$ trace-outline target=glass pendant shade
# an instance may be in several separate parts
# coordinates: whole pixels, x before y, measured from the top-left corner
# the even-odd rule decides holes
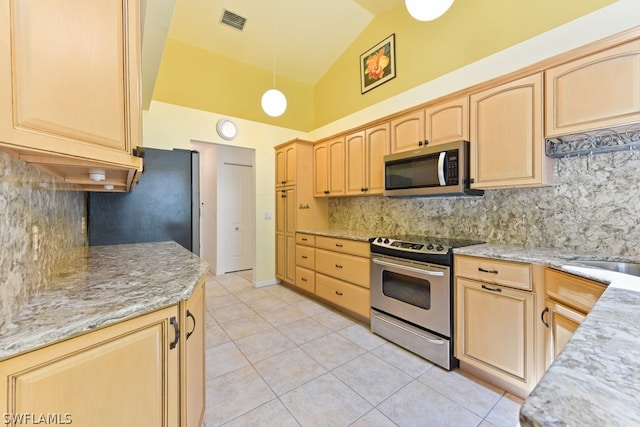
[[[272,117],[277,117],[283,114],[287,106],[287,102],[286,98],[283,93],[276,89],[271,89],[266,91],[263,95],[261,100],[261,104],[263,109],[266,114]]]
[[[451,6],[454,0],[405,0],[406,7],[411,16],[416,19],[422,21],[429,21],[437,19],[445,13]]]

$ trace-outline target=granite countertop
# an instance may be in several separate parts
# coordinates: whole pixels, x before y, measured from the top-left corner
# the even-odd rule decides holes
[[[297,229],[296,232],[321,236],[339,238],[351,240],[362,241],[367,241],[376,235],[368,232],[351,230],[335,229]]]
[[[34,297],[13,317],[10,324],[4,324],[0,330],[0,360],[62,340],[84,332],[173,305],[190,297],[199,281],[207,272],[208,264],[175,242],[136,244],[79,248],[79,253],[74,262],[57,271],[47,289]]]
[[[520,411],[520,422],[522,426],[551,426],[610,425],[623,426],[640,424],[640,394],[637,390],[640,385],[640,278],[625,274],[577,265],[576,261],[588,259],[603,259],[603,256],[567,254],[563,251],[548,249],[533,249],[487,244],[456,249],[454,253],[549,265],[560,270],[608,284],[607,288],[580,326],[523,404]],[[623,260],[633,262],[639,260]]]

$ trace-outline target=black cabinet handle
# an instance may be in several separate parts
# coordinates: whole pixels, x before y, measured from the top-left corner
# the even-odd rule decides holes
[[[301,277],[301,281],[306,282],[308,281],[305,277]]]
[[[341,269],[343,268],[343,266],[338,264],[335,264],[335,267]]]
[[[429,140],[427,138],[424,142],[424,144],[425,146],[429,144]]]
[[[421,146],[423,145],[423,141],[418,141],[418,145]]]
[[[340,244],[336,243],[335,246],[341,248],[343,247],[343,244]]]
[[[325,189],[324,194],[329,194],[330,193],[327,189],[326,191]]]
[[[496,270],[487,270],[483,268],[479,267],[478,269],[480,272],[492,274],[498,274],[498,271]]]
[[[489,291],[494,292],[501,292],[503,291],[499,288],[495,288],[489,287],[485,285],[482,285],[482,288]]]
[[[174,340],[170,345],[170,349],[174,349],[177,345],[179,341],[180,335],[180,330],[179,325],[175,316],[174,316],[170,318],[170,324],[174,327],[174,331],[175,335],[174,336]]]
[[[301,255],[302,260],[303,259],[307,259],[308,257],[304,255]]]
[[[341,296],[343,295],[343,293],[339,291],[335,290],[337,291],[335,291],[336,295]]]
[[[193,321],[193,327],[191,331],[187,333],[186,338],[187,341],[191,335],[192,335],[196,328],[196,320],[192,313],[188,310],[187,311],[186,316],[188,317],[186,318],[191,318]]]
[[[544,316],[545,318],[545,314],[549,312],[549,308],[547,306],[542,312],[540,317],[542,322],[545,326],[545,327],[550,328],[550,327],[549,323],[545,321]]]

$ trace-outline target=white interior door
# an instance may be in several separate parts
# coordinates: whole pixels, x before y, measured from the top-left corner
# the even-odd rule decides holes
[[[220,174],[224,185],[224,202],[220,208],[224,213],[222,224],[224,228],[223,235],[225,236],[226,248],[224,255],[225,272],[253,269],[253,216],[252,198],[253,190],[253,167],[248,165],[224,163]]]

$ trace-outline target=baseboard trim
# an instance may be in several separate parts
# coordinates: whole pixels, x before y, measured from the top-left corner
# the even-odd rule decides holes
[[[258,288],[266,286],[274,285],[279,283],[279,279],[270,279],[270,280],[258,282],[255,282],[255,287]]]

